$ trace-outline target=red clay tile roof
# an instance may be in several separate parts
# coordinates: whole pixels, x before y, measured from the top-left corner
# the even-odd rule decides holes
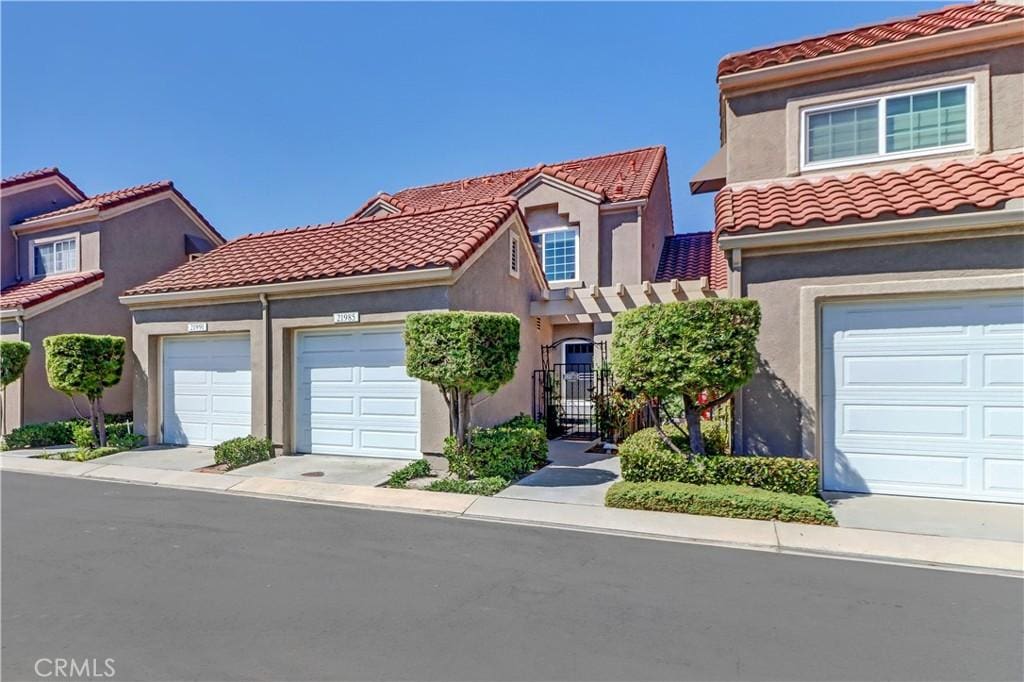
[[[718,247],[712,232],[699,232],[686,234],[677,234],[666,238],[663,245],[655,282],[665,282],[673,279],[684,280],[695,280],[708,276],[710,289],[719,290],[727,288],[727,266],[724,254]]]
[[[427,210],[243,236],[126,293],[130,295],[300,281],[446,266],[457,268],[499,228],[517,209],[514,200],[501,200],[452,208]]]
[[[4,178],[0,182],[0,189],[5,189],[30,182],[49,177],[59,177],[82,197],[87,196],[68,178],[56,167],[48,167],[25,172]]]
[[[19,308],[26,309],[44,302],[92,283],[104,279],[104,273],[100,270],[94,270],[61,275],[55,275],[32,281],[19,283],[11,286],[0,291],[0,309],[6,310]]]
[[[551,165],[540,164],[534,167],[401,190],[393,195],[384,194],[369,200],[361,210],[372,204],[376,199],[381,198],[403,210],[433,208],[469,202],[489,201],[507,196],[538,174],[546,174],[598,194],[606,201],[626,201],[648,197],[666,154],[665,146],[655,146],[556,163]]]
[[[987,209],[1013,198],[1024,198],[1024,153],[999,158],[990,156],[968,161],[955,161],[936,166],[919,165],[906,170],[888,170],[876,173],[858,173],[842,177],[831,177],[721,190],[715,197],[716,231],[734,232],[748,228],[768,230],[781,225],[800,227],[812,224],[832,224],[849,219],[871,220],[888,217],[909,217],[921,211],[949,212],[964,206]]]
[[[155,182],[139,185],[91,196],[80,202],[52,211],[26,218],[22,223],[26,223],[74,213],[81,211],[93,209],[101,211],[165,192],[171,191],[188,206],[212,233],[224,241],[223,237],[182,193],[175,188],[173,182],[168,179]]]
[[[780,64],[863,48],[983,25],[1024,18],[1024,6],[983,1],[975,3],[955,5],[923,13],[916,16],[842,31],[823,36],[810,38],[779,45],[725,56],[719,63],[718,76],[723,76]]]

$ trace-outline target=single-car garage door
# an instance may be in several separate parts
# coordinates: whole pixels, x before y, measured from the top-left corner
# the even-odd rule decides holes
[[[1020,294],[979,298],[953,298],[828,305],[823,309],[822,378],[824,488],[831,490],[1012,502],[1024,502],[1024,300]]]
[[[378,329],[299,333],[296,344],[296,448],[297,452],[411,459],[420,458],[420,381],[408,376],[405,369],[405,349],[401,328]]]
[[[249,435],[251,431],[251,378],[249,336],[212,336],[191,338],[167,338],[163,343],[163,442],[180,444],[215,445],[234,437]]]

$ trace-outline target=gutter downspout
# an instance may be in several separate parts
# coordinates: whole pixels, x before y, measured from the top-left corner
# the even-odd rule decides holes
[[[264,355],[264,406],[265,436],[273,442],[272,405],[272,340],[271,319],[268,296],[264,293],[258,295],[261,306],[263,329]],[[277,449],[275,445],[275,454]]]
[[[20,263],[20,247],[18,234],[12,230],[11,233],[14,241],[15,257],[15,282],[21,282]],[[19,341],[21,338],[21,322],[19,322]]]

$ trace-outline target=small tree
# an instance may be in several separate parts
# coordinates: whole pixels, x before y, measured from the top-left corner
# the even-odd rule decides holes
[[[6,397],[6,390],[8,385],[18,380],[23,374],[27,365],[31,347],[29,343],[21,341],[0,341],[0,387],[3,393],[3,408],[0,414],[0,433],[6,433],[6,416],[7,412]]]
[[[756,344],[760,322],[760,310],[757,302],[749,299],[704,299],[695,301],[646,306],[621,313],[614,320],[612,347],[613,370],[617,380],[630,390],[663,403],[674,397],[681,397],[689,439],[691,452],[704,455],[705,449],[700,427],[701,413],[729,400],[734,391],[751,379],[756,365]],[[656,425],[664,441],[674,450],[679,451],[665,434],[658,419]]]
[[[106,445],[105,419],[101,399],[105,389],[114,386],[120,381],[124,363],[126,341],[124,337],[81,334],[65,334],[45,338],[43,344],[45,349],[47,378],[51,387],[72,397],[77,393],[85,395],[90,404],[90,422],[96,442],[102,447]]]
[[[465,445],[471,422],[472,399],[476,394],[495,391],[513,378],[520,349],[520,321],[512,314],[453,311],[415,314],[408,316],[405,327],[406,368],[409,375],[432,383],[440,389],[448,406],[451,430],[460,448]]]

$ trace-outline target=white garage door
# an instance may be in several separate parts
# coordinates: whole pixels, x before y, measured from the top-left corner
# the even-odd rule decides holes
[[[206,445],[215,445],[232,438],[251,434],[251,377],[249,340],[247,336],[215,337],[164,339],[163,347],[163,441],[168,443]]]
[[[1024,298],[1015,295],[980,298],[927,299],[825,306],[822,319],[824,488],[831,490],[1014,502],[1024,501]]]
[[[405,369],[405,349],[401,328],[301,333],[296,344],[296,448],[298,452],[412,459],[420,459],[420,385],[418,380],[408,376]]]

